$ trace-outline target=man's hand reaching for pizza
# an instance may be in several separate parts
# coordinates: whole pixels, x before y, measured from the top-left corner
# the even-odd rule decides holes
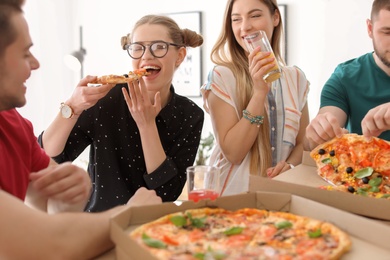
[[[310,123],[306,129],[306,138],[309,143],[310,148],[309,150],[313,149],[316,146],[334,138],[335,137],[340,137],[344,134],[349,132],[340,126],[345,126],[346,118],[346,114],[341,109],[334,107],[325,107],[320,109],[319,113]]]
[[[390,130],[390,102],[389,102],[376,107],[370,110],[369,111],[363,119],[361,123],[362,131],[363,135],[368,138],[373,136],[375,137],[379,136],[383,131]]]

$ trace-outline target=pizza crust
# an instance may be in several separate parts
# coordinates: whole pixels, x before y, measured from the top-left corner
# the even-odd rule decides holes
[[[338,238],[339,246],[335,248],[332,252],[329,257],[331,257],[328,259],[340,259],[343,255],[349,251],[350,251],[352,244],[350,239],[348,235],[344,232],[337,228],[336,229],[334,225],[326,222],[322,224],[322,228],[325,229],[329,230],[330,232],[333,236]]]

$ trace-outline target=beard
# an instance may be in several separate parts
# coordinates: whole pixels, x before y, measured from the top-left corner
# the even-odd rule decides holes
[[[375,43],[375,41],[373,41],[373,45],[375,53],[379,59],[380,59],[383,64],[390,69],[390,60],[386,55],[390,56],[390,53],[388,51],[384,50],[385,51],[380,51],[377,47]]]

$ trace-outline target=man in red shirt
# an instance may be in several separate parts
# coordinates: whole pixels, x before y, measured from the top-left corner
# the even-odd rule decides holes
[[[10,11],[7,15],[5,12],[11,7],[1,6],[1,23],[0,56],[1,60],[0,89],[0,188],[24,201],[28,190],[27,202],[32,206],[50,212],[69,210],[82,210],[90,195],[91,183],[88,174],[82,169],[70,164],[52,167],[51,165],[57,165],[40,147],[34,135],[32,125],[17,112],[15,108],[24,106],[26,102],[25,94],[26,90],[25,82],[29,77],[32,70],[39,68],[39,63],[29,50],[32,45],[27,24],[21,13]]]
[[[32,45],[27,23],[21,10],[24,0],[0,0],[0,157],[0,259],[56,259],[60,257],[66,259],[89,259],[106,250],[112,245],[109,238],[109,217],[123,206],[115,208],[105,212],[93,214],[89,213],[65,213],[53,215],[46,214],[64,211],[81,211],[89,197],[91,188],[90,179],[86,171],[70,163],[66,163],[59,165],[50,159],[40,147],[33,133],[32,124],[18,113],[15,108],[24,106],[26,102],[25,95],[26,91],[25,82],[29,77],[32,70],[38,69],[39,63],[29,50]],[[161,203],[161,198],[157,197],[155,192],[142,188],[135,193],[127,205],[141,205],[155,203]],[[24,205],[23,199],[30,207]]]

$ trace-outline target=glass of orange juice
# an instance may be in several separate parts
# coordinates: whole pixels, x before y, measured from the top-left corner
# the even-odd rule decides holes
[[[197,202],[200,200],[207,199],[214,200],[219,197],[219,186],[221,169],[214,166],[198,165],[196,166],[192,166],[187,168],[188,194],[188,199]]]
[[[270,56],[274,58],[275,58],[274,63],[276,64],[264,75],[263,80],[268,83],[274,81],[279,78],[280,78],[281,74],[280,66],[279,65],[275,57],[273,50],[270,44],[267,36],[265,32],[260,30],[244,37],[244,41],[246,45],[249,52],[251,52],[260,45],[260,52],[270,52]]]

